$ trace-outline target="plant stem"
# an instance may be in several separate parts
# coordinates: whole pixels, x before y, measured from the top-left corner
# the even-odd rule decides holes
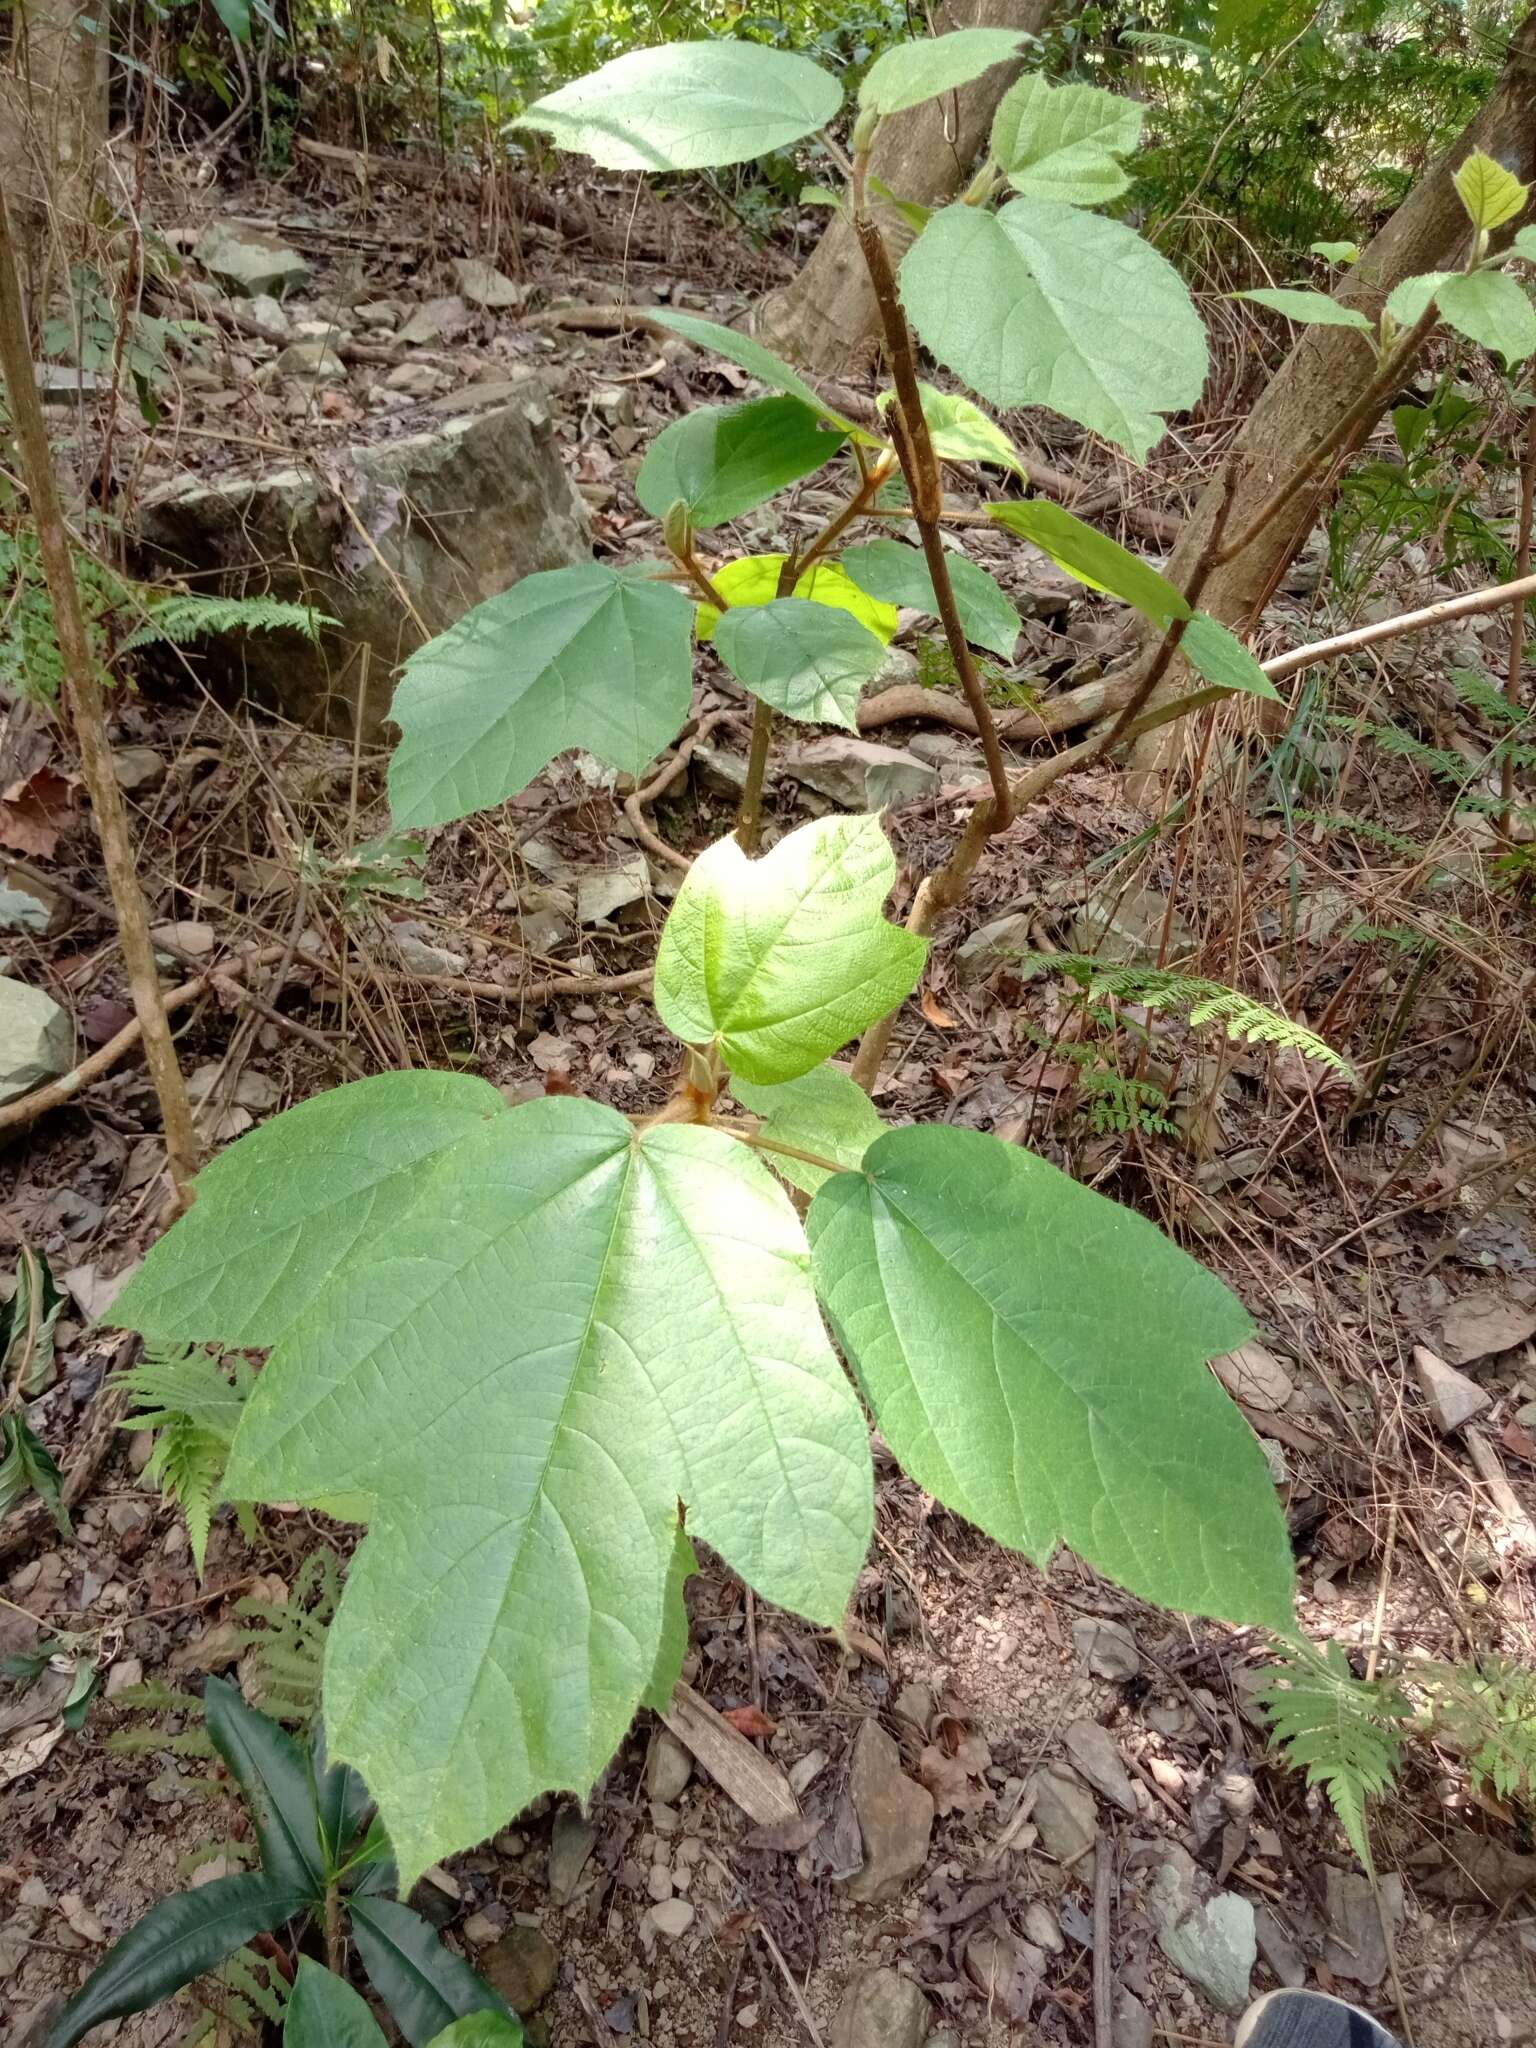
[[[1536,408],[1527,414],[1525,445],[1521,470],[1521,488],[1517,534],[1516,577],[1529,578],[1533,553],[1533,518],[1536,514]],[[1515,600],[1510,623],[1510,641],[1505,696],[1512,710],[1518,710],[1521,703],[1525,637],[1526,599],[1523,595]],[[1501,767],[1500,795],[1503,807],[1498,828],[1506,843],[1512,843],[1511,819],[1513,806],[1515,767],[1512,753],[1507,752]]]
[[[884,236],[867,206],[868,151],[855,155],[851,188],[853,225],[874,291],[897,400],[890,417],[893,439],[906,481],[946,640],[965,697],[975,719],[993,791],[986,824],[987,834],[1006,828],[1011,818],[1007,773],[992,715],[958,611],[941,533],[943,510],[942,471],[933,448],[918,386],[916,355]]]
[[[833,1174],[841,1174],[848,1170],[844,1164],[816,1153],[765,1138],[757,1133],[748,1133],[728,1124],[721,1126],[751,1148],[764,1151],[817,1167]]]
[[[753,858],[758,853],[761,836],[764,790],[774,722],[773,710],[761,697],[755,697],[746,775],[734,834],[744,853]]]
[[[338,1884],[332,1883],[326,1889],[324,1915],[327,1967],[336,1975],[343,1976],[345,1968],[344,1936],[342,1924],[341,1896]]]
[[[0,194],[0,364],[8,389],[20,466],[31,503],[61,657],[63,707],[74,730],[119,930],[119,941],[161,1115],[170,1175],[180,1209],[189,1205],[199,1146],[161,994],[152,941],[124,801],[114,773],[102,691],[83,619],[67,531],[35,380],[8,213]]]

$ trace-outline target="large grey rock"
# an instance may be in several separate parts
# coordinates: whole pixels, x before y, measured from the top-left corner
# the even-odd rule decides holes
[[[783,765],[793,779],[829,798],[833,802],[852,811],[871,811],[938,793],[942,778],[933,767],[914,758],[909,752],[841,733],[800,746],[787,756]]]
[[[261,229],[240,224],[214,221],[200,234],[193,253],[204,270],[233,295],[251,297],[270,295],[277,297],[301,287],[310,277],[310,266],[300,254],[282,242],[280,238]]]
[[[1166,928],[1168,963],[1172,963],[1192,950],[1195,936],[1176,911],[1170,920],[1168,899],[1159,892],[1143,888],[1123,893],[1118,887],[1097,892],[1075,920],[1071,934],[1073,949],[1111,963],[1149,963],[1157,961]]]
[[[828,2048],[920,2048],[926,2038],[931,2014],[925,1995],[916,1984],[888,1967],[866,1971],[850,1985],[832,2021]]]
[[[935,1808],[930,1794],[902,1772],[899,1748],[872,1717],[864,1722],[855,1741],[849,1779],[849,1795],[862,1833],[864,1865],[846,1881],[850,1895],[862,1901],[894,1897],[925,1864]]]
[[[0,977],[0,1104],[8,1103],[68,1071],[73,1060],[74,1032],[68,1015],[46,992],[9,977]]]
[[[526,575],[588,559],[584,512],[559,455],[543,385],[530,373],[510,401],[488,412],[446,422],[432,432],[342,452],[327,468],[293,468],[216,484],[182,478],[145,494],[137,534],[147,567],[240,595],[267,594],[312,605],[335,620],[313,643],[295,631],[237,636],[211,649],[211,660],[228,681],[312,728],[350,734],[362,699],[362,730],[375,736],[387,713],[397,666],[426,639]]]

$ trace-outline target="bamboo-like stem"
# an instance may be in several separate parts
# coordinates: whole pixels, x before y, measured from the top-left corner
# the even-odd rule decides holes
[[[7,384],[20,466],[31,504],[61,657],[63,707],[72,726],[101,848],[135,1012],[143,1035],[146,1060],[161,1111],[169,1172],[179,1206],[187,1207],[198,1162],[198,1141],[162,998],[145,902],[139,882],[126,809],[114,772],[102,691],[85,628],[66,525],[35,381],[8,212],[0,193],[0,368]]]
[[[1536,408],[1527,415],[1518,521],[1516,562],[1517,578],[1528,578],[1531,570],[1533,554],[1533,520],[1536,516]],[[1514,601],[1510,627],[1510,642],[1505,694],[1512,711],[1521,706],[1527,600],[1523,595]],[[1501,767],[1500,792],[1502,807],[1499,832],[1508,844],[1513,840],[1511,826],[1514,792],[1515,766],[1512,754],[1507,751]]]

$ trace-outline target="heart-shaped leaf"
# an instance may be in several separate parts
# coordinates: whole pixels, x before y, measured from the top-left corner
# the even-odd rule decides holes
[[[395,693],[390,714],[402,733],[389,767],[390,804],[398,823],[422,826],[450,821],[499,804],[522,789],[561,751],[580,746],[627,773],[636,774],[673,739],[686,716],[691,693],[690,606],[679,590],[593,563],[529,576],[471,611],[409,658]]]
[[[1452,177],[1456,190],[1475,228],[1488,232],[1518,216],[1525,207],[1529,189],[1504,165],[1483,150],[1473,150]]]
[[[991,132],[990,152],[1015,189],[1027,195],[1079,206],[1094,206],[1115,198],[1127,189],[1131,179],[1117,159],[1135,151],[1140,139],[1143,110],[1139,102],[1083,83],[1054,86],[1038,71],[1020,77],[999,105]]]
[[[787,1083],[762,1087],[733,1076],[730,1089],[742,1105],[762,1119],[760,1134],[767,1141],[835,1161],[842,1170],[857,1170],[868,1147],[886,1128],[865,1091],[843,1069],[827,1063]],[[807,1194],[813,1194],[831,1176],[828,1168],[783,1153],[767,1151],[765,1155],[776,1173]]]
[[[725,37],[635,49],[533,103],[515,124],[546,132],[563,149],[588,155],[606,169],[668,171],[717,167],[749,160],[787,146],[833,119],[843,98],[837,81],[804,56]]]
[[[735,406],[701,407],[666,428],[653,443],[636,478],[635,492],[644,509],[660,520],[677,500],[687,504],[694,527],[710,528],[750,512],[785,487],[817,470],[843,446],[843,434],[824,430],[818,413],[794,397],[780,395]]]
[[[1166,431],[1162,413],[1191,406],[1199,396],[1208,366],[1205,334],[1179,273],[1127,226],[1055,201],[1019,197],[996,214],[958,203],[936,214],[901,264],[901,290],[913,322],[924,344],[987,401],[1004,409],[1043,404],[1125,448],[1140,461]]]
[[[693,862],[664,926],[655,969],[655,1007],[669,1029],[688,1044],[717,1046],[729,1068],[749,1081],[772,1085],[806,1074],[905,998],[920,977],[928,942],[887,922],[878,914],[895,881],[895,860],[877,816],[855,815],[816,820],[790,834],[760,860],[749,860],[733,838],[715,843]]]
[[[801,721],[834,723],[856,732],[858,700],[863,688],[879,671],[887,658],[885,644],[846,609],[789,596],[756,606],[734,607],[719,617],[713,638],[720,658],[746,689],[777,710]]]
[[[888,537],[845,550],[840,564],[860,587],[882,601],[938,615],[938,604],[926,561],[920,550]],[[993,578],[967,556],[951,550],[946,559],[959,617],[968,640],[997,654],[1001,660],[1012,660],[1022,623],[1019,614]]]
[[[844,610],[886,645],[893,638],[900,623],[896,607],[871,598],[837,563],[821,561],[800,577],[791,595],[817,604]],[[740,557],[715,571],[712,581],[732,609],[772,603],[777,598],[779,573],[786,558],[781,553]],[[713,639],[721,614],[717,607],[706,603],[698,607],[696,626],[698,640],[702,645]]]
[[[348,1085],[278,1116],[224,1152],[201,1174],[195,1208],[159,1243],[111,1311],[115,1321],[160,1335],[194,1331],[224,1344],[274,1346],[238,1430],[225,1486],[234,1499],[315,1501],[347,1493],[372,1503],[327,1646],[324,1717],[333,1755],[353,1761],[377,1797],[407,1885],[436,1857],[485,1838],[542,1790],[591,1787],[657,1674],[675,1568],[677,1513],[769,1599],[835,1626],[865,1552],[871,1517],[869,1450],[857,1403],[826,1342],[807,1276],[803,1234],[786,1195],[748,1150],[719,1131],[663,1124],[640,1135],[613,1109],[558,1096],[510,1109],[496,1090],[471,1077],[402,1072]]]
[[[967,84],[997,64],[1015,60],[1024,44],[1038,39],[1021,31],[1002,28],[973,27],[959,29],[931,38],[898,44],[882,53],[868,69],[859,90],[859,106],[885,117]]]
[[[1074,1181],[1026,1150],[980,1133],[933,1125],[891,1131],[867,1150],[860,1171],[830,1179],[814,1198],[808,1224],[819,1291],[891,1449],[918,1483],[992,1536],[1043,1563],[1060,1542],[1142,1597],[1174,1608],[1283,1629],[1294,1625],[1291,1547],[1262,1449],[1204,1362],[1245,1342],[1252,1325],[1233,1295],[1145,1220]]]

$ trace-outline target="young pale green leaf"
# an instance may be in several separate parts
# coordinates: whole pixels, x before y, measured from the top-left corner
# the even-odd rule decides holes
[[[1509,368],[1536,353],[1536,310],[1526,292],[1511,274],[1492,269],[1453,275],[1441,284],[1435,296],[1444,321],[1475,343],[1501,354]]]
[[[1196,610],[1188,620],[1180,644],[1180,651],[1194,668],[1208,681],[1225,688],[1279,702],[1279,693],[1255,658],[1239,639],[1210,615]]]
[[[885,646],[894,636],[900,623],[896,607],[871,598],[837,563],[821,561],[800,577],[792,593],[793,597],[846,611]],[[779,574],[786,559],[781,553],[740,557],[717,570],[711,580],[732,609],[767,605],[777,599]],[[698,607],[695,632],[701,645],[714,639],[722,613],[707,602]]]
[[[1343,305],[1326,294],[1310,290],[1289,288],[1259,288],[1232,294],[1237,298],[1255,302],[1279,313],[1291,321],[1304,325],[1343,326],[1353,328],[1374,339],[1375,331],[1372,323],[1357,309]]]
[[[211,1676],[203,1689],[208,1736],[233,1777],[255,1827],[262,1869],[268,1876],[294,1890],[304,1892],[313,1907],[323,1907],[327,1878],[319,1831],[319,1817],[309,1761],[294,1740],[277,1722],[247,1704],[236,1686]]]
[[[679,499],[686,504],[694,527],[708,529],[753,510],[782,489],[819,469],[844,444],[843,434],[824,430],[819,413],[792,396],[778,395],[733,406],[703,406],[668,426],[651,445],[636,479],[635,492],[644,509],[660,520]]]
[[[1349,240],[1322,240],[1309,244],[1310,252],[1319,256],[1328,262],[1348,265],[1357,261],[1360,254],[1359,244]]]
[[[1454,174],[1455,188],[1474,227],[1489,232],[1521,214],[1528,197],[1528,188],[1509,170],[1486,152],[1473,150]]]
[[[843,1170],[857,1170],[867,1149],[886,1129],[866,1092],[841,1068],[828,1063],[787,1083],[762,1087],[733,1076],[731,1090],[743,1106],[762,1119],[760,1135],[766,1141],[832,1160]],[[766,1160],[780,1176],[805,1193],[812,1194],[832,1175],[826,1167],[766,1149]]]
[[[1094,206],[1113,199],[1128,189],[1130,178],[1118,159],[1133,152],[1139,144],[1143,113],[1141,103],[1084,83],[1054,86],[1038,71],[1021,77],[1000,103],[991,130],[990,152],[1015,189],[1029,196],[1080,206]]]
[[[735,606],[719,617],[713,637],[720,658],[746,689],[776,710],[801,721],[836,724],[857,732],[857,704],[864,686],[879,672],[886,659],[886,645],[850,612],[840,607],[788,596],[759,605]]]
[[[842,194],[830,188],[813,184],[807,184],[801,188],[798,196],[800,204],[821,207],[836,211],[841,209],[844,204]]]
[[[317,1962],[301,1957],[283,2020],[283,2048],[387,2048],[386,2038],[362,1997],[339,1976]]]
[[[520,2023],[495,2014],[485,2013],[467,2016],[433,2038],[428,2048],[520,2048],[525,2036]]]
[[[420,826],[446,822],[499,804],[525,787],[558,753],[577,746],[634,775],[674,738],[687,713],[691,690],[690,605],[678,590],[595,563],[527,576],[509,590],[481,604],[408,658],[390,712],[402,735],[389,764],[390,802],[397,822]]]
[[[221,1963],[255,1935],[275,1930],[306,1908],[307,1898],[259,1871],[217,1879],[197,1889],[159,1901],[118,1941],[57,2019],[46,2037],[46,2048],[71,2048],[104,2021],[149,2009]]]
[[[451,2024],[468,2016],[485,2013],[504,2019],[514,2017],[505,2000],[461,1958],[446,1948],[427,1921],[398,1902],[383,1897],[354,1895],[350,1901],[353,1937],[365,1972],[412,2048],[424,2048]]]
[[[1229,1291],[1142,1218],[1080,1185],[1026,1150],[980,1133],[937,1126],[894,1130],[869,1148],[860,1172],[831,1179],[814,1198],[808,1224],[819,1292],[893,1452],[919,1484],[999,1540],[1043,1563],[1060,1541],[1141,1597],[1187,1611],[1280,1628],[1292,1625],[1293,1578],[1289,1541],[1262,1449],[1204,1362],[1244,1342],[1252,1325]]]
[[[924,418],[928,425],[932,447],[941,460],[996,466],[1027,476],[1026,465],[1011,441],[993,420],[963,395],[943,392],[921,381],[918,387]],[[885,407],[893,394],[886,393],[876,402]]]
[[[1386,300],[1386,312],[1403,327],[1411,326],[1420,318],[1432,300],[1436,299],[1441,288],[1458,273],[1435,271],[1404,278],[1392,291]]]
[[[111,1313],[129,1328],[275,1346],[240,1423],[225,1486],[233,1499],[314,1501],[351,1494],[372,1504],[327,1646],[324,1717],[333,1755],[353,1762],[377,1797],[407,1885],[436,1857],[485,1838],[542,1790],[591,1787],[656,1675],[674,1561],[677,1512],[766,1598],[835,1626],[865,1552],[872,1512],[868,1446],[857,1403],[824,1338],[806,1270],[803,1233],[785,1194],[748,1150],[718,1131],[667,1124],[639,1136],[616,1111],[570,1097],[508,1107],[495,1089],[470,1077],[405,1072],[348,1085],[279,1116],[225,1151],[200,1176],[196,1206],[157,1246]]]
[[[662,1630],[653,1669],[641,1699],[642,1706],[659,1714],[666,1712],[683,1668],[689,1641],[689,1622],[685,1596],[686,1581],[698,1571],[697,1555],[684,1527],[677,1525],[663,1602]]]
[[[928,943],[885,920],[881,908],[895,881],[895,859],[877,815],[817,819],[790,834],[762,859],[749,860],[733,838],[718,842],[699,856],[682,883],[663,930],[655,968],[655,1002],[663,1023],[686,1044],[718,1046],[731,1072],[761,1085],[785,1082],[807,1073],[904,999],[918,982]]]
[[[647,317],[703,350],[722,356],[772,389],[800,399],[830,425],[866,445],[880,445],[874,437],[829,406],[799,372],[748,335],[691,314],[659,307],[647,308]]]
[[[838,82],[806,57],[724,37],[634,50],[532,104],[515,124],[545,132],[562,148],[590,156],[603,168],[660,172],[718,167],[749,160],[782,148],[826,124],[837,112],[842,96]]]
[[[1015,59],[1025,43],[1036,39],[1015,29],[962,28],[935,37],[899,44],[885,51],[867,70],[858,94],[858,105],[884,118],[971,82],[995,65]]]
[[[885,181],[872,174],[869,178],[869,189],[896,213],[914,233],[920,233],[932,216],[933,209],[903,198],[896,194]]]
[[[857,584],[872,596],[892,604],[938,614],[937,600],[926,562],[920,550],[889,537],[845,550],[840,563]],[[949,552],[947,563],[958,611],[967,639],[996,653],[1002,661],[1012,660],[1022,622],[1017,611],[990,574],[963,554]]]
[[[987,511],[996,522],[1042,549],[1063,571],[1089,587],[1120,598],[1157,624],[1165,625],[1173,618],[1190,616],[1190,606],[1173,584],[1147,563],[1056,504],[1040,498],[988,504]]]
[[[1142,458],[1166,431],[1161,413],[1193,405],[1206,379],[1207,351],[1204,331],[1179,273],[1127,226],[1054,201],[1020,197],[995,214],[958,203],[939,212],[905,256],[900,285],[911,318],[924,344],[986,400],[1004,409],[1044,404]]]
[[[1528,262],[1536,263],[1536,225],[1527,225],[1518,230],[1513,241],[1513,252]]]

